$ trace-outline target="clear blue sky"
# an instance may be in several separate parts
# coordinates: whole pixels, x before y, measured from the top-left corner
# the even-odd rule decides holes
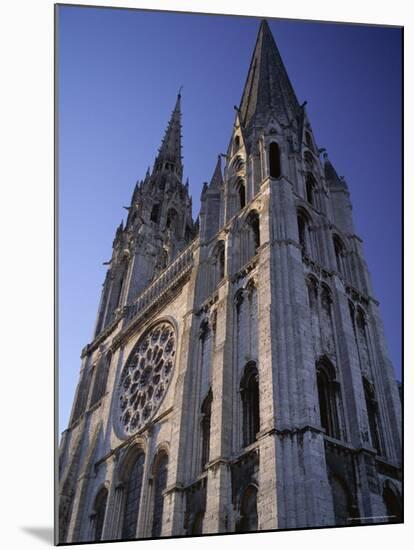
[[[60,388],[59,393],[60,431],[66,427],[78,378],[81,348],[91,339],[106,268],[101,263],[110,259],[115,228],[125,216],[135,182],[143,178],[148,165],[152,165],[179,89],[182,84],[184,177],[189,176],[194,218],[198,213],[202,182],[210,179],[219,153],[226,151],[234,118],[233,106],[239,104],[260,21],[256,18],[213,16],[62,6],[59,10],[58,38],[59,132],[59,358]],[[268,20],[300,103],[308,100],[307,108],[319,148],[325,146],[339,174],[345,176],[349,184],[357,233],[363,239],[367,262],[372,275],[375,293],[380,302],[391,359],[399,379],[401,371],[401,30],[390,28]]]

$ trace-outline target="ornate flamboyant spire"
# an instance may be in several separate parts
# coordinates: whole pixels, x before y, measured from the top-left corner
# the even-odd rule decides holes
[[[182,164],[181,147],[181,94],[178,92],[176,103],[169,122],[157,157],[154,166],[154,172],[158,171],[166,170],[175,171],[180,180],[182,178],[183,168]]]
[[[270,112],[274,112],[281,121],[286,123],[299,114],[300,107],[277,47],[267,22],[263,20],[260,27],[239,109],[239,116],[242,126],[246,128],[255,123],[260,125]]]

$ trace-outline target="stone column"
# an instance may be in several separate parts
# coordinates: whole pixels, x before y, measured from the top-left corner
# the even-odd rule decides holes
[[[276,419],[274,401],[275,372],[272,368],[274,357],[274,340],[273,336],[275,332],[272,321],[271,270],[271,248],[270,244],[271,236],[271,222],[269,208],[269,179],[266,184],[262,186],[262,206],[260,214],[260,232],[261,244],[259,252],[258,279],[257,283],[258,303],[258,359],[260,431],[258,436],[259,444],[259,471],[257,504],[258,518],[258,530],[278,528],[277,473],[275,423]]]
[[[274,420],[277,437],[275,447],[277,502],[274,506],[278,513],[277,527],[282,528],[307,527],[332,523],[332,502],[327,474],[323,435],[319,425],[317,399],[315,362],[310,331],[310,317],[302,256],[298,241],[298,232],[292,184],[284,178],[270,181],[270,206],[271,218],[270,228],[271,244],[268,262],[269,289],[264,292],[263,301],[268,296],[271,304],[270,323],[272,353],[267,362],[273,366],[272,381]],[[262,310],[264,303],[259,301]]]
[[[232,387],[231,324],[232,309],[230,295],[230,282],[226,281],[219,289],[219,300],[217,306],[217,312],[215,332],[215,346],[213,352],[212,381],[212,389],[213,397],[211,415],[210,448],[210,458],[208,466],[207,498],[205,515],[203,525],[203,533],[222,533],[228,530],[228,517],[231,504],[230,493],[231,481],[228,460],[231,451],[232,419],[232,400],[231,395]]]

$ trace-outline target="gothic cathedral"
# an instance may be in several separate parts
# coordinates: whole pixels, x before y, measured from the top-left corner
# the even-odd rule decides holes
[[[82,351],[82,366],[68,428],[62,434],[59,457],[59,542],[127,539],[402,521],[401,444],[401,405],[392,365],[388,359],[378,301],[374,297],[360,239],[355,233],[347,181],[338,176],[325,151],[318,148],[305,108],[298,101],[267,23],[262,21],[223,166],[220,156],[210,182],[202,188],[200,217],[194,223],[188,181],[183,183],[181,144],[181,98],[179,94],[153,167],[133,191],[126,222],[117,228],[101,298],[93,340]]]

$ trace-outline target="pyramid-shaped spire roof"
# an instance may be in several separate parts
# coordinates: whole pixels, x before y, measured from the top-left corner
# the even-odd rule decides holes
[[[155,166],[160,167],[166,162],[169,162],[174,164],[179,175],[182,176],[183,169],[182,164],[181,147],[181,94],[178,92],[177,100],[165,133],[155,164]]]
[[[264,122],[270,111],[274,112],[280,121],[286,123],[299,114],[300,107],[274,39],[266,20],[262,20],[257,39],[241,101],[239,110],[241,125],[246,128],[253,123],[260,124]]]
[[[218,158],[214,172],[210,182],[210,189],[220,188],[223,182],[223,180],[221,168],[221,157],[219,154]]]

